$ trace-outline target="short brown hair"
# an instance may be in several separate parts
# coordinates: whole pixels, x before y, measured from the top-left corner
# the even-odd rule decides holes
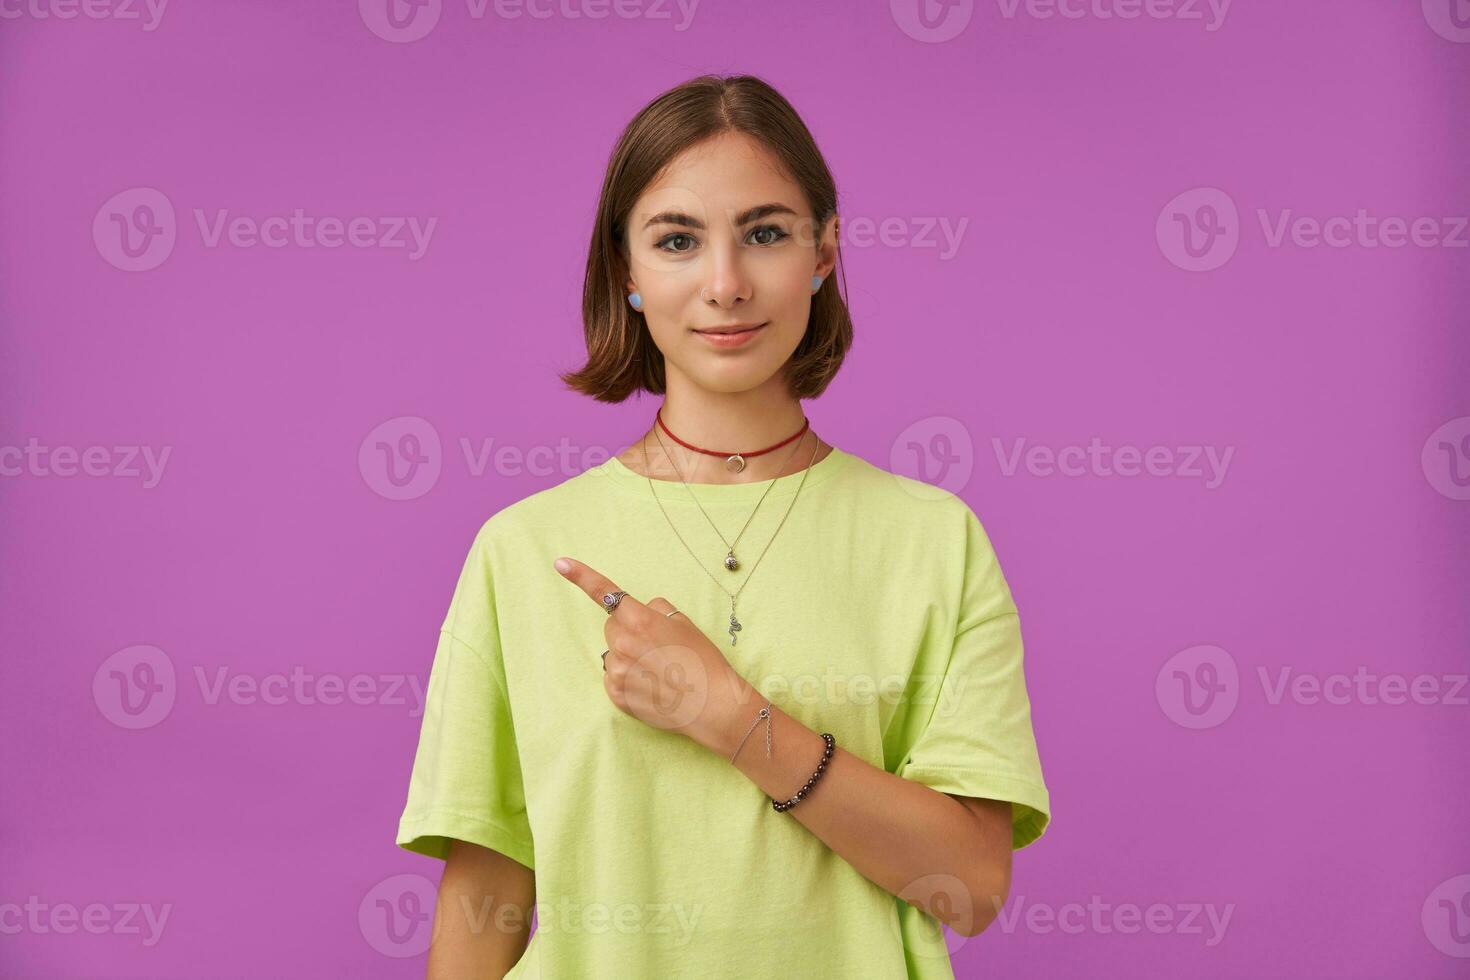
[[[747,133],[772,151],[802,190],[815,220],[815,241],[836,212],[836,184],[812,136],[789,102],[767,83],[756,77],[703,75],[669,90],[644,107],[625,128],[610,158],[600,196],[586,268],[582,306],[588,361],[580,370],[559,375],[566,386],[604,402],[620,403],[639,390],[662,395],[665,390],[664,357],[652,340],[643,315],[627,303],[623,285],[627,278],[626,225],[637,198],[679,153],[707,139],[728,132]],[[806,332],[784,368],[789,385],[796,398],[815,398],[828,387],[852,343],[852,324],[847,306],[831,275],[814,296]],[[843,270],[839,242],[835,272]]]

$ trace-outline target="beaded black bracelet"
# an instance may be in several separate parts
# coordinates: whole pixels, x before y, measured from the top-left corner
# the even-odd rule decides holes
[[[815,771],[800,790],[789,800],[782,802],[772,799],[772,808],[779,812],[787,811],[798,804],[807,794],[823,774],[835,748],[835,737],[830,733],[823,732],[822,737],[825,742],[825,748],[821,759]]]

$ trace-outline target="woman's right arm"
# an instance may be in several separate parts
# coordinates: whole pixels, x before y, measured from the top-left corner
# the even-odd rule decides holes
[[[452,839],[438,891],[433,940],[428,955],[426,980],[462,980],[467,977],[502,978],[515,964],[526,950],[535,895],[534,871],[498,852],[469,842]]]

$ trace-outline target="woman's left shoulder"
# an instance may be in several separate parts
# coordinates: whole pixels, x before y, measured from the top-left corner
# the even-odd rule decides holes
[[[881,467],[860,456],[854,455],[847,469],[850,484],[869,505],[888,512],[903,523],[949,527],[978,519],[971,505],[962,497],[942,485]]]

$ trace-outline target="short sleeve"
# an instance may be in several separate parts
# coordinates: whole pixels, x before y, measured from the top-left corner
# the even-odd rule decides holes
[[[524,786],[503,669],[487,524],[479,533],[464,564],[448,612],[440,630],[426,692],[425,706],[404,809],[395,842],[404,849],[440,859],[447,858],[450,838],[471,842],[497,851],[530,868],[534,868],[533,840],[526,810]]]
[[[1013,849],[1020,849],[1040,838],[1050,820],[1049,794],[1043,779],[1023,670],[1023,648],[1017,608],[985,531],[969,506],[964,504],[966,547],[960,606],[953,642],[942,665],[943,676],[929,716],[895,773],[949,794],[1005,801],[1012,803]]]

